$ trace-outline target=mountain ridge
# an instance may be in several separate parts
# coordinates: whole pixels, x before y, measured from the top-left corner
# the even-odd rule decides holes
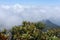
[[[55,24],[49,20],[44,20],[42,21],[46,26],[44,30],[52,29],[56,28],[60,28],[60,26],[59,26],[56,24]]]

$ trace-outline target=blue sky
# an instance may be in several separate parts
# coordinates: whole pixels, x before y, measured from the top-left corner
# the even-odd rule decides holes
[[[60,0],[0,0],[0,4],[17,4],[20,3],[18,4],[29,5],[60,5]]]

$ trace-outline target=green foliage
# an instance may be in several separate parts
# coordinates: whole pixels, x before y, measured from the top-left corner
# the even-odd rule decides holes
[[[35,23],[35,25],[37,28],[41,30],[45,28],[45,24],[42,22],[39,22]]]
[[[22,24],[21,26],[15,26],[9,31],[12,34],[6,37],[8,37],[8,40],[10,36],[11,36],[11,40],[60,40],[59,36],[58,35],[60,33],[60,29],[50,29],[45,32],[43,30],[46,27],[45,24],[41,22],[32,23],[32,22],[26,22],[25,20]],[[0,33],[0,38],[2,38],[1,36],[3,35],[6,35],[7,30],[5,29]],[[3,37],[4,38],[5,36]],[[12,36],[11,35],[12,35]]]

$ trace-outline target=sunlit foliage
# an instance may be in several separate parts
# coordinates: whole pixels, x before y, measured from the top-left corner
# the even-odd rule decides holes
[[[41,22],[35,22],[37,23],[23,21],[22,25],[16,26],[15,26],[10,30],[9,31],[5,29],[0,32],[0,40],[60,40],[60,28],[58,29],[48,29],[47,31],[43,31],[44,28],[46,28],[45,24]]]

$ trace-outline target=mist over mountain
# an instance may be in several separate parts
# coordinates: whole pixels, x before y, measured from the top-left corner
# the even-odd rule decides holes
[[[0,24],[1,23],[5,25],[7,26],[4,28],[10,28],[15,25],[21,25],[23,21],[37,22],[43,20],[49,19],[52,23],[59,25],[60,25],[60,20],[59,22],[60,18],[60,6],[41,6],[29,5],[31,6],[27,5],[13,4],[15,5],[0,5],[0,22],[1,20]]]
[[[60,26],[54,23],[49,20],[44,20],[43,23],[45,23],[46,27],[49,28],[59,28]]]
[[[41,22],[43,22],[46,26],[45,25],[46,28],[44,30],[50,29],[53,28],[51,29],[56,28],[60,28],[60,26],[47,19],[45,20],[41,20]],[[12,25],[11,27],[9,26],[7,27],[6,25],[2,24],[0,24],[0,30],[4,29],[5,28],[9,30],[9,29],[13,27]],[[37,20],[37,22],[38,22],[38,21]],[[39,20],[39,22],[40,22],[40,21]],[[20,23],[20,25],[21,25],[21,24]],[[14,26],[15,26],[15,25],[14,24]],[[18,26],[18,25],[17,24],[17,26]]]

